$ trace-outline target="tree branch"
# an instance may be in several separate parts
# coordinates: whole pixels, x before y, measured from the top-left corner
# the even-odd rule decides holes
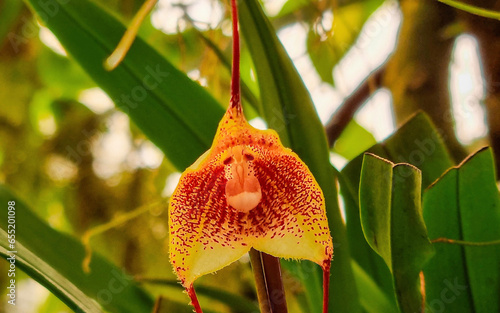
[[[332,147],[350,121],[351,121],[356,112],[375,89],[379,88],[382,84],[382,78],[385,71],[385,66],[382,66],[365,79],[361,84],[341,105],[332,116],[325,127],[329,146]]]

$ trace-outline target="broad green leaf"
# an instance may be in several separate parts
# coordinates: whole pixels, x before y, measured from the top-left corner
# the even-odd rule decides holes
[[[312,62],[322,80],[333,85],[334,83],[332,71],[334,67],[352,46],[360,33],[365,22],[370,16],[385,0],[369,0],[367,1],[357,2],[340,7],[333,11],[333,20],[332,29],[328,31],[324,34],[318,33],[318,28],[312,27],[308,33],[307,44],[307,49]]]
[[[427,115],[423,113],[418,113],[388,138],[382,142],[371,147],[367,151],[375,154],[396,163],[409,163],[419,168],[422,172],[422,188],[427,187],[453,164],[452,160],[439,133]],[[353,257],[359,264],[390,297],[394,294],[390,274],[384,262],[368,245],[362,233],[359,215],[359,184],[363,155],[359,155],[346,165],[342,171],[339,180],[345,204],[347,233]]]
[[[363,232],[368,243],[384,260],[393,275],[394,285],[399,308],[404,313],[419,312],[422,305],[422,298],[419,274],[425,264],[430,258],[434,251],[428,237],[421,210],[421,174],[419,170],[410,164],[395,164],[372,154],[365,154],[362,168],[360,184],[360,215]]]
[[[364,151],[375,144],[376,144],[376,140],[371,133],[361,126],[353,119],[347,126],[340,136],[335,142],[333,149],[333,151],[347,159],[350,160],[357,156]]]
[[[264,14],[257,0],[239,1],[240,9],[240,25],[245,41],[254,61],[255,67],[260,88],[260,95],[263,107],[261,114],[266,120],[269,126],[278,132],[284,145],[292,148],[308,166],[324,192],[326,203],[328,220],[333,239],[336,244],[335,255],[332,265],[332,276],[330,292],[331,311],[336,310],[340,312],[357,312],[361,310],[351,267],[349,249],[346,237],[345,230],[338,205],[335,175],[335,171],[329,161],[329,155],[325,132],[315,110],[310,96],[305,86],[293,64],[276,35],[275,31]],[[301,280],[305,284],[311,312],[321,312],[321,278],[318,266],[316,271],[309,271],[307,277]],[[297,266],[300,271],[305,272],[305,267],[311,267],[309,262],[300,262]]]
[[[0,185],[0,198],[2,205],[2,214],[5,218],[0,219],[0,254],[7,259],[13,250],[7,240],[7,233],[12,230],[8,223],[7,215],[9,201],[15,201],[15,235],[16,267],[24,271],[53,293],[76,312],[100,312],[104,309],[110,312],[150,312],[153,306],[153,300],[148,294],[137,286],[130,276],[105,260],[100,255],[95,255],[91,264],[93,271],[89,274],[85,274],[80,266],[84,256],[84,248],[77,240],[67,235],[59,233],[42,221],[17,197],[4,187]]]
[[[494,163],[491,148],[484,148],[467,159],[458,166],[449,170],[424,193],[423,204],[423,213],[431,239],[444,238],[474,242],[482,242],[500,239],[500,199],[495,177]],[[500,266],[500,246],[463,246],[440,243],[435,243],[436,255],[425,267],[425,274],[427,301],[427,306],[435,311],[444,309],[451,312],[500,312]]]
[[[211,144],[219,120],[223,113],[223,108],[198,84],[192,81],[140,38],[136,39],[123,63],[113,71],[108,72],[103,69],[103,61],[112,51],[125,31],[125,27],[109,14],[89,0],[70,1],[62,0],[46,1],[26,0],[43,22],[57,37],[69,54],[114,101],[117,107],[127,113],[142,131],[164,152],[167,157],[178,169],[183,170],[195,161]]]

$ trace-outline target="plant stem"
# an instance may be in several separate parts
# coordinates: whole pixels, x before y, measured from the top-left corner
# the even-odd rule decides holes
[[[163,200],[154,203],[145,205],[138,208],[134,210],[120,215],[115,217],[110,221],[106,223],[99,225],[88,230],[83,234],[82,239],[82,243],[85,248],[85,256],[82,262],[82,268],[85,273],[90,273],[90,264],[92,256],[92,249],[90,243],[90,239],[94,236],[105,232],[111,229],[116,228],[121,225],[151,210],[158,205],[165,205],[165,201]]]
[[[105,60],[104,65],[106,70],[110,71],[116,68],[121,62],[125,57],[136,37],[140,27],[142,23],[147,16],[152,10],[156,4],[158,0],[146,0],[137,13],[134,17],[130,25],[127,29],[124,35],[121,39],[117,46],[110,56]]]
[[[270,255],[262,252],[260,252],[264,271],[264,275],[266,282],[271,308],[271,313],[288,313],[287,308],[285,295],[284,288],[282,280],[281,270],[279,258]]]
[[[485,246],[496,245],[500,245],[500,240],[489,241],[485,242],[473,242],[443,238],[438,238],[430,241],[433,243],[444,243],[461,245],[470,246]]]
[[[500,20],[500,12],[492,10],[490,10],[467,4],[452,0],[438,0],[438,1],[453,7],[464,11],[473,14],[483,17],[499,20]]]
[[[327,123],[325,127],[327,135],[329,146],[332,147],[343,131],[352,119],[354,115],[361,106],[370,95],[373,92],[381,86],[385,67],[381,67],[371,74],[343,103],[335,112]]]
[[[257,290],[257,294],[261,313],[288,313],[287,309],[285,295],[282,280],[279,259],[268,254],[260,252],[252,248],[249,252]]]
[[[191,284],[190,286],[186,288],[187,293],[190,299],[191,299],[191,303],[194,308],[196,313],[203,313],[197,298],[193,285]]]
[[[271,313],[270,308],[270,303],[268,295],[268,289],[266,285],[266,281],[264,275],[264,271],[261,258],[260,256],[260,252],[252,248],[249,252],[252,268],[254,276],[257,293],[258,300],[261,313]]]

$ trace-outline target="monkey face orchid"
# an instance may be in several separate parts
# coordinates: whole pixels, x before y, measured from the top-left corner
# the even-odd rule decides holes
[[[333,248],[325,210],[325,203],[322,191],[308,168],[295,153],[282,145],[276,132],[272,130],[260,131],[249,125],[243,115],[239,93],[239,74],[238,65],[239,49],[235,5],[233,0],[233,38],[234,42],[233,57],[233,82],[231,103],[220,123],[211,148],[183,173],[169,203],[170,261],[181,282],[186,289],[197,312],[201,312],[194,292],[193,283],[198,277],[218,270],[237,260],[252,248],[277,257],[312,260],[324,269],[324,280],[328,281]]]
[[[255,129],[247,123],[240,110],[230,107],[222,120],[211,148],[183,173],[179,183],[171,198],[169,212],[170,242],[170,259],[175,271],[190,295],[194,293],[192,287],[195,278],[216,271],[237,260],[252,248],[279,257],[310,260],[322,266],[323,270],[329,270],[333,250],[331,238],[325,213],[325,204],[322,192],[310,171],[294,152],[282,146],[276,133],[272,130],[263,131]]]

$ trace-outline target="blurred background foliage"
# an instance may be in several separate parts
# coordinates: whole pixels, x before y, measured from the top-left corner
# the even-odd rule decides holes
[[[339,170],[363,151],[389,135],[415,112],[421,110],[427,113],[441,134],[455,164],[479,147],[489,144],[496,153],[496,169],[500,169],[500,22],[455,10],[434,0],[286,0],[265,0],[263,4],[268,16],[311,93],[321,120],[325,124],[332,150],[331,161]],[[145,279],[176,279],[168,262],[166,211],[166,199],[172,192],[179,176],[177,170],[130,120],[128,116],[115,109],[113,103],[72,58],[68,57],[51,32],[40,24],[23,2],[16,0],[0,0],[0,181],[21,196],[40,218],[48,222],[52,228],[79,238],[88,230],[145,206],[151,206],[151,210],[91,238],[92,249],[129,273]],[[229,102],[230,25],[226,1],[206,0],[180,1],[161,0],[138,34],[170,62],[207,90],[221,105]],[[256,299],[249,261],[245,258],[212,275],[199,278],[200,284]],[[19,295],[30,294],[29,299],[17,299],[24,307],[14,312],[67,312],[70,308],[25,275],[18,283]],[[251,57],[243,42],[242,59],[245,114],[256,125],[264,125],[258,117],[260,94]],[[99,4],[127,25],[142,4],[143,0],[99,0]],[[296,312],[304,300],[302,287],[293,276],[286,273],[285,285],[290,312]],[[154,284],[143,284],[154,295],[163,295],[174,302],[187,303],[187,298],[179,287]],[[208,308],[216,312],[233,312],[225,304],[202,297]],[[500,11],[500,2],[493,0],[466,1],[482,7]],[[0,288],[4,290],[8,280],[0,274]],[[7,272],[7,262],[0,262],[0,273]]]

